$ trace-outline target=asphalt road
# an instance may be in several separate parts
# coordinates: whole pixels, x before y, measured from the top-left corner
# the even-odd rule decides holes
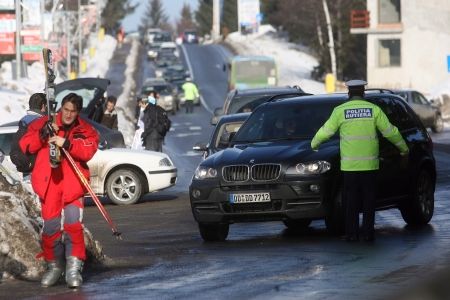
[[[164,149],[173,159],[179,170],[178,182],[175,187],[162,192],[147,195],[140,203],[130,206],[107,205],[107,209],[123,233],[124,241],[114,240],[109,229],[94,206],[85,209],[85,224],[101,243],[108,258],[106,265],[101,267],[88,265],[84,274],[85,283],[79,291],[68,291],[64,285],[45,289],[35,282],[12,282],[0,285],[0,298],[67,299],[166,299],[186,298],[191,299],[249,299],[380,299],[415,287],[434,272],[449,265],[450,251],[450,209],[447,204],[447,197],[450,186],[450,130],[432,137],[440,144],[435,145],[438,173],[435,214],[429,226],[419,229],[407,227],[396,209],[376,213],[376,227],[377,241],[374,245],[363,243],[349,244],[327,234],[323,221],[314,221],[308,230],[301,232],[291,232],[280,222],[234,224],[230,228],[229,240],[219,243],[204,243],[198,233],[196,224],[192,217],[187,191],[191,176],[201,157],[190,149],[196,141],[207,140],[212,129],[209,123],[211,113],[203,107],[195,107],[194,114],[188,115],[181,112],[172,118],[173,130],[168,134]],[[224,98],[226,90],[222,69],[218,67],[224,59],[224,53],[215,46],[188,45],[187,50],[195,79],[199,85],[204,99],[210,109],[218,105]],[[145,61],[144,68],[152,68]]]

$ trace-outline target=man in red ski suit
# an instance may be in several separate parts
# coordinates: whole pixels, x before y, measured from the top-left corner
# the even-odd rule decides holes
[[[63,98],[61,109],[56,115],[55,122],[52,126],[56,135],[51,134],[48,125],[48,117],[43,117],[30,124],[26,133],[21,139],[19,143],[24,153],[37,153],[35,164],[31,178],[33,188],[41,201],[41,211],[44,222],[42,237],[43,255],[47,263],[48,270],[44,275],[41,282],[42,286],[50,286],[56,284],[64,272],[68,287],[75,288],[82,284],[81,270],[83,262],[86,257],[82,223],[83,197],[86,191],[80,180],[67,159],[62,154],[60,164],[55,168],[51,168],[49,152],[49,143],[54,143],[59,147],[66,149],[73,158],[78,167],[87,179],[89,179],[89,171],[87,163],[94,155],[97,150],[99,137],[95,129],[79,117],[82,106],[82,98],[73,92]]]

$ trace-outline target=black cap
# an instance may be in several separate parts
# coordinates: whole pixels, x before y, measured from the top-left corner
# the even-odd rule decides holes
[[[367,85],[367,82],[363,80],[352,80],[345,82],[345,84],[349,89],[353,89],[353,88],[357,89],[364,88],[365,85]]]

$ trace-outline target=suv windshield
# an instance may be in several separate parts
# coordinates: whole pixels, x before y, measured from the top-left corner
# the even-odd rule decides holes
[[[244,125],[240,129],[233,140],[233,142],[255,142],[285,139],[312,138],[318,130],[330,116],[332,111],[335,107],[335,103],[316,103],[310,102],[300,103],[296,102],[295,104],[280,103],[280,105],[267,105],[258,109],[252,114]]]

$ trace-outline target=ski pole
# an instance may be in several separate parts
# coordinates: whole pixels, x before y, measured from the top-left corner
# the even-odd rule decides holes
[[[79,168],[78,167],[73,159],[67,150],[63,148],[61,148],[64,154],[69,161],[72,167],[82,183],[88,191],[88,192],[94,201],[94,202],[100,211],[100,212],[111,228],[114,236],[118,239],[122,240],[121,234],[117,229],[116,225],[114,223],[104,207],[90,186],[86,178]]]

